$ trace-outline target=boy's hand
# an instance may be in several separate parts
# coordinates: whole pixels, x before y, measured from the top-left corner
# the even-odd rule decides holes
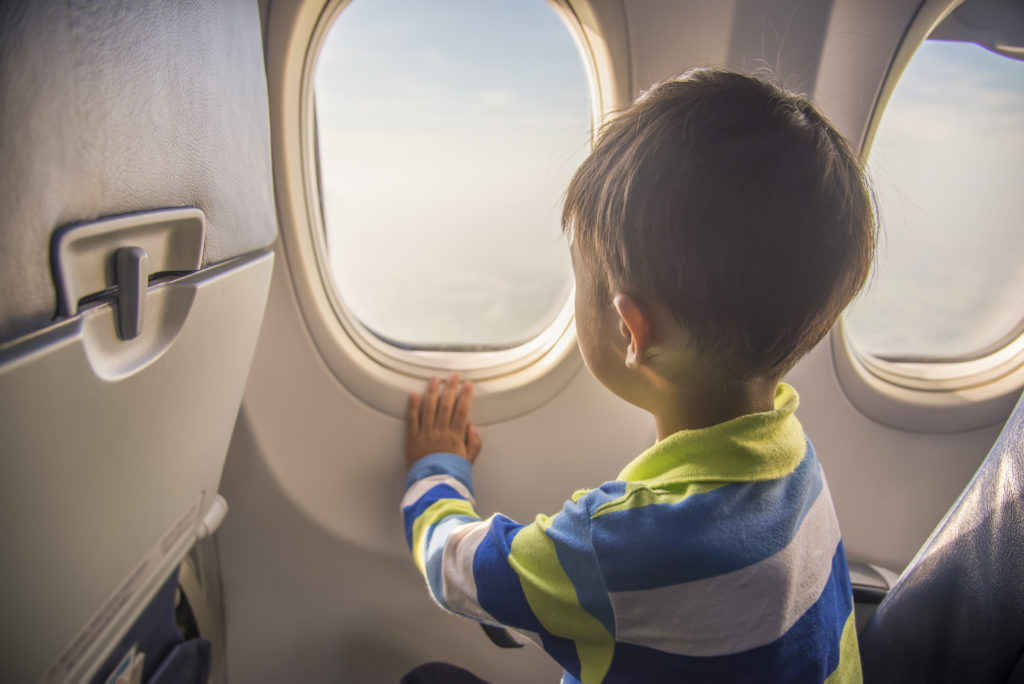
[[[431,378],[425,394],[422,398],[416,393],[410,394],[407,418],[406,461],[407,468],[417,461],[432,453],[445,452],[459,455],[473,464],[483,444],[474,426],[468,422],[473,393],[473,385],[469,381],[460,384],[458,373],[453,373],[444,384],[443,391],[438,377]]]

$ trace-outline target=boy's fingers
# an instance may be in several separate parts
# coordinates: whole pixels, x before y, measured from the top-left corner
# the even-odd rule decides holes
[[[467,381],[462,384],[462,386],[456,401],[451,423],[453,429],[460,433],[465,431],[469,421],[469,417],[474,391],[473,382]]]
[[[467,427],[466,434],[465,443],[467,454],[467,460],[474,463],[482,447],[482,441],[475,427],[471,424]]]
[[[437,399],[440,381],[438,377],[432,377],[428,382],[427,390],[423,399],[421,406],[420,425],[430,429],[434,424],[438,401]]]
[[[407,414],[407,432],[410,437],[418,434],[420,418],[419,409],[419,396],[416,392],[409,395]]]
[[[457,373],[452,373],[446,381],[444,389],[439,398],[437,412],[435,419],[435,426],[443,428],[448,427],[452,417],[452,413],[459,387],[459,377]]]

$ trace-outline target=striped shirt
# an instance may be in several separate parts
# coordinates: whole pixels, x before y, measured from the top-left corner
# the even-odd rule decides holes
[[[809,682],[861,681],[849,575],[836,516],[820,464],[794,413],[799,399],[792,387],[780,383],[773,411],[748,415],[704,429],[681,431],[663,439],[628,464],[613,482],[575,493],[558,514],[523,525],[499,514],[482,521],[474,509],[470,463],[453,454],[433,454],[413,465],[402,504],[407,540],[434,599],[446,610],[480,621],[510,627],[542,646],[565,670],[562,682],[764,681]]]

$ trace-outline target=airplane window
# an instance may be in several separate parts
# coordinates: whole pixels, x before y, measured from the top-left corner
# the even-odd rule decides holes
[[[566,25],[544,0],[353,0],[339,14],[325,40],[314,75],[320,193],[331,279],[347,311],[379,338],[405,350],[490,350],[514,347],[543,333],[566,307],[572,285],[567,246],[559,228],[562,195],[574,170],[590,150],[592,115],[587,69]]]
[[[885,109],[867,164],[875,186],[882,222],[878,265],[865,293],[847,312],[846,331],[858,351],[887,361],[950,362],[976,360],[1000,349],[1021,334],[1024,317],[1024,232],[1019,224],[1024,213],[1024,194],[1020,187],[1020,168],[1024,153],[1024,61],[1005,57],[972,43],[927,40],[911,60]]]

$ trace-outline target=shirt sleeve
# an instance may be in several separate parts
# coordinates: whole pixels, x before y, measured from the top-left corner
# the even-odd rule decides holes
[[[432,597],[447,611],[484,622],[506,626],[533,634],[536,641],[570,673],[582,682],[600,681],[609,668],[614,647],[614,618],[590,532],[590,519],[585,498],[568,502],[556,516],[539,516],[530,524],[522,525],[500,514],[482,520],[474,508],[470,463],[455,454],[438,453],[422,459],[411,467],[402,506],[407,540],[417,566],[426,579]]]

